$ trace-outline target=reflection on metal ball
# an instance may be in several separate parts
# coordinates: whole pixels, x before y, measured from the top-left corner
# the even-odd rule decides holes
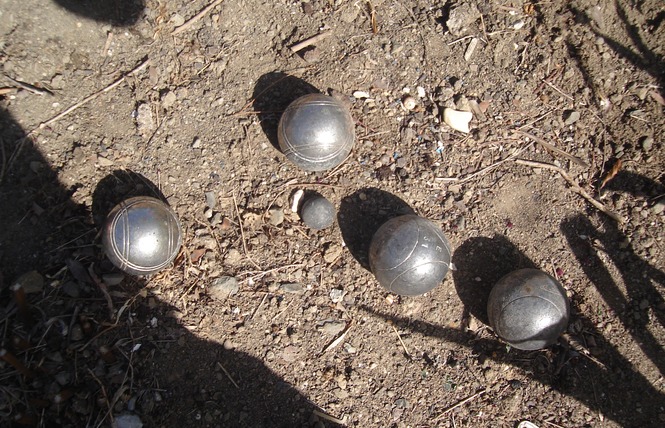
[[[392,218],[379,228],[372,239],[369,252],[370,268],[381,285],[389,291],[397,294],[412,296],[423,294],[433,289],[442,282],[450,266],[451,254],[450,244],[439,228],[429,220],[412,214]]]
[[[536,269],[522,269],[510,273],[499,280],[490,293],[488,303],[488,317],[491,325],[498,336],[513,347],[524,350],[532,350],[541,349],[556,342],[557,338],[565,331],[570,317],[570,305],[565,290],[558,281],[546,273]]]
[[[107,217],[102,236],[102,242],[106,255],[114,265],[126,273],[134,275],[149,275],[157,272],[168,266],[178,254],[182,241],[180,223],[174,211],[162,201],[155,198],[142,196],[127,199],[114,207]]]
[[[309,227],[316,230],[324,229],[332,225],[335,219],[335,209],[332,203],[324,197],[320,195],[316,195],[308,198],[304,201],[300,210],[300,215],[304,223]]]
[[[355,140],[355,125],[350,113],[346,107],[339,101],[329,96],[321,94],[309,94],[297,99],[288,106],[281,117],[278,128],[278,140],[280,147],[284,154],[289,160],[302,169],[309,171],[323,171],[336,167],[344,161],[351,151]]]

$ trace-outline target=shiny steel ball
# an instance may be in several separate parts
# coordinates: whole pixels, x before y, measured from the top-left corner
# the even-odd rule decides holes
[[[148,275],[156,273],[169,265],[178,254],[182,241],[180,223],[174,211],[162,201],[151,197],[140,196],[127,199],[114,207],[107,217],[104,227],[102,238],[103,247],[108,258],[117,267],[130,275]]]
[[[449,269],[451,258],[451,249],[447,239],[436,225],[427,219],[411,214],[393,218],[382,225],[373,236],[370,246],[369,255],[370,268],[380,284],[390,292],[402,295],[413,296],[423,294],[433,289],[442,282]]]
[[[326,198],[320,195],[317,195],[310,197],[304,201],[300,210],[300,214],[303,221],[307,226],[313,229],[318,230],[324,229],[330,226],[334,223],[336,211],[333,204]]]
[[[303,170],[312,171],[323,171],[336,167],[344,161],[351,151],[355,140],[355,125],[350,113],[343,103],[329,96],[321,94],[309,94],[297,99],[288,106],[281,117],[278,128],[278,140],[281,150],[288,159]]]
[[[513,347],[524,350],[534,350],[541,349],[556,342],[557,338],[565,331],[570,317],[570,304],[565,290],[558,281],[546,273],[536,269],[521,269],[508,274],[497,282],[490,293],[488,303],[488,316],[490,324],[498,336]]]

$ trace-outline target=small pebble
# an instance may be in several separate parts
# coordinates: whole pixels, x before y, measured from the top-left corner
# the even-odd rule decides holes
[[[335,208],[329,200],[320,195],[316,195],[309,198],[303,202],[301,209],[301,218],[306,225],[312,229],[319,230],[329,227],[335,222]]]
[[[450,108],[445,108],[443,112],[443,118],[444,122],[452,128],[458,131],[465,133],[470,133],[469,124],[473,116],[471,112],[455,110]]]
[[[645,152],[647,152],[651,150],[653,146],[654,140],[652,137],[644,137],[641,142],[642,148]]]
[[[113,428],[142,428],[143,424],[141,420],[138,416],[129,414],[125,414],[116,416],[112,425]]]
[[[661,214],[665,209],[665,199],[662,199],[654,204],[652,208],[652,212],[657,215]]]
[[[212,297],[218,300],[224,300],[234,294],[238,293],[239,289],[239,285],[237,279],[233,277],[227,276],[222,276],[222,277],[215,279],[211,285],[208,290],[208,294]]]
[[[304,292],[304,287],[302,284],[298,283],[285,283],[280,286],[281,290],[285,293],[294,294],[303,294]]]
[[[282,224],[284,221],[284,213],[283,209],[272,209],[270,210],[269,211],[269,223],[274,226],[278,226]]]
[[[564,112],[563,117],[565,126],[566,125],[571,125],[578,121],[579,120],[581,116],[579,112],[574,110],[569,110]]]
[[[20,284],[26,294],[38,293],[43,290],[44,283],[44,279],[42,275],[35,271],[31,271],[18,278],[16,282],[17,285]]]

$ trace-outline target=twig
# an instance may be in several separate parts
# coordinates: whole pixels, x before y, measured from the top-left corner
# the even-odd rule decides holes
[[[291,46],[290,49],[295,53],[305,48],[315,44],[321,40],[327,37],[331,34],[331,30],[326,30],[316,35],[302,41]]]
[[[226,375],[233,384],[237,389],[240,389],[238,385],[231,376],[228,371],[224,368],[220,362],[216,362],[219,367]]]
[[[186,30],[208,13],[211,9],[220,4],[224,0],[215,0],[210,4],[183,24],[172,31],[171,35],[174,36]]]
[[[98,287],[102,292],[102,293],[105,298],[109,312],[109,318],[112,320],[114,317],[114,308],[113,304],[112,299],[108,291],[107,285],[97,276],[93,269],[93,264],[91,264],[88,269],[88,273],[93,281]]]
[[[47,121],[40,124],[38,128],[42,129],[47,126],[52,124],[58,120],[91,101],[95,99],[102,94],[110,91],[124,82],[127,77],[141,71],[149,65],[149,59],[146,59],[136,67],[111,84],[104,88],[90,95],[79,102],[71,106],[62,112]],[[36,131],[35,129],[23,138],[26,138]]]
[[[402,346],[404,350],[404,351],[409,358],[411,357],[411,354],[409,352],[398,331],[395,327],[394,325],[391,325],[392,328],[396,335],[397,335],[398,339]]]
[[[588,164],[579,158],[568,153],[556,147],[542,139],[532,134],[520,130],[516,130],[517,133],[523,136],[531,139],[542,146],[546,149],[562,156],[582,167],[589,168]]]
[[[51,91],[43,88],[39,88],[33,85],[23,82],[16,80],[5,74],[5,78],[6,78],[14,84],[22,89],[23,89],[38,95],[55,95]]]
[[[322,411],[315,409],[311,412],[320,418],[321,418],[342,426],[346,424],[346,421],[327,414]]]
[[[446,182],[450,182],[463,183],[469,181],[494,169],[506,162],[510,161],[514,159],[530,147],[531,147],[532,143],[529,143],[523,147],[507,157],[506,158],[486,167],[467,176],[463,178],[453,177],[436,177],[434,181]]]
[[[241,282],[249,281],[249,279],[255,280],[256,279],[264,276],[271,273],[285,269],[300,267],[305,266],[302,264],[289,264],[291,265],[286,265],[263,271],[257,273],[256,271],[250,271],[239,274],[242,275],[250,275],[246,278]]]
[[[480,396],[486,392],[486,389],[481,389],[481,390],[472,395],[467,397],[463,399],[457,403],[447,408],[432,421],[435,422],[441,419],[447,414],[453,410]]]
[[[552,170],[557,172],[568,182],[572,189],[599,210],[620,224],[624,224],[624,220],[622,217],[605,207],[606,206],[592,197],[561,168],[551,164],[542,162],[519,159],[515,159],[516,163],[534,168],[540,168]]]
[[[244,230],[238,207],[236,198],[234,193],[233,198],[234,206],[238,220],[239,227],[240,227],[243,249],[247,258],[253,265],[259,269],[261,269],[260,267],[250,256],[247,248]]]
[[[565,93],[547,80],[543,79],[543,82],[549,86],[553,89],[558,92],[565,97],[573,101],[574,101],[574,98],[571,96]]]

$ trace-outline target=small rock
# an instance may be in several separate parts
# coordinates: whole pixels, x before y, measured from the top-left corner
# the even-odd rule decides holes
[[[348,398],[349,394],[347,391],[340,388],[333,390],[333,394],[339,399],[342,400]]]
[[[154,119],[152,111],[150,105],[146,103],[141,103],[138,107],[136,111],[136,118],[137,128],[140,134],[145,136],[151,134],[154,129]]]
[[[210,220],[211,225],[214,226],[222,222],[222,217],[221,213],[215,213]]]
[[[314,63],[318,61],[321,57],[321,49],[317,48],[318,47],[313,47],[313,48],[306,50],[303,54],[303,58],[306,62],[310,63]]]
[[[350,343],[346,342],[343,346],[346,352],[350,354],[353,354],[357,353],[357,348],[356,348],[352,345]]]
[[[206,206],[211,209],[214,209],[216,205],[216,197],[215,192],[210,191],[206,192],[205,193]]]
[[[232,295],[236,294],[239,290],[239,285],[237,279],[233,277],[228,276],[224,276],[214,280],[212,284],[208,290],[208,294],[212,297],[218,300],[225,300]]]
[[[357,90],[358,91],[354,91],[353,96],[357,99],[363,99],[370,98],[370,94],[368,93],[370,92]]]
[[[281,357],[284,361],[289,362],[295,362],[298,358],[298,348],[294,346],[290,345],[290,346],[285,347],[282,352]]]
[[[417,101],[414,97],[410,96],[406,96],[402,101],[402,103],[405,109],[410,111],[414,109],[417,105]]]
[[[178,13],[177,13],[172,16],[171,21],[173,23],[174,27],[178,27],[182,26],[185,22],[185,20],[183,16]]]
[[[228,350],[232,350],[236,348],[236,344],[229,339],[225,339],[223,343],[223,345],[224,349]]]
[[[345,293],[344,290],[340,289],[331,289],[329,293],[329,295],[333,303],[338,303],[342,301],[344,297]]]
[[[280,285],[281,290],[285,293],[294,294],[304,294],[304,288],[303,284],[299,283],[285,283]]]
[[[44,283],[44,279],[42,275],[35,271],[31,271],[24,274],[16,280],[16,284],[21,286],[26,294],[39,293],[43,290]]]
[[[475,3],[469,2],[463,2],[451,8],[446,25],[451,34],[455,36],[461,35],[466,31],[468,26],[475,22],[481,15]]]
[[[647,152],[651,150],[653,146],[654,140],[652,137],[644,137],[641,142],[642,148],[645,152]]]
[[[273,209],[269,210],[269,223],[274,226],[278,226],[282,224],[284,220],[284,213],[283,209],[279,208],[281,209]]]
[[[325,321],[319,329],[324,334],[331,336],[336,336],[340,334],[346,327],[346,323],[342,321]]]
[[[173,106],[177,100],[177,96],[174,92],[170,91],[164,93],[161,98],[162,107],[167,109]]]
[[[107,158],[101,156],[97,156],[97,160],[96,162],[99,166],[104,167],[106,167],[114,165],[114,161]]]
[[[237,249],[233,248],[228,251],[228,252],[224,260],[227,265],[232,266],[236,266],[242,261],[243,257],[241,253]]]
[[[205,215],[206,219],[211,219],[213,215],[213,210],[210,208],[206,208],[204,212],[204,217]]]
[[[579,112],[574,110],[568,110],[563,113],[564,124],[567,125],[571,125],[578,121],[579,120],[581,116]]]
[[[331,244],[326,250],[324,254],[324,261],[329,264],[334,262],[335,261],[340,257],[342,252],[342,248],[341,246],[336,244]]]
[[[129,414],[125,414],[116,416],[112,425],[113,428],[142,428],[143,424],[141,420],[138,416]]]
[[[75,342],[78,341],[82,340],[84,336],[83,333],[81,326],[78,324],[74,324],[76,325],[73,325],[71,330],[70,333],[70,339]]]
[[[652,208],[652,212],[657,215],[661,214],[665,209],[665,199],[662,199],[654,204]]]

